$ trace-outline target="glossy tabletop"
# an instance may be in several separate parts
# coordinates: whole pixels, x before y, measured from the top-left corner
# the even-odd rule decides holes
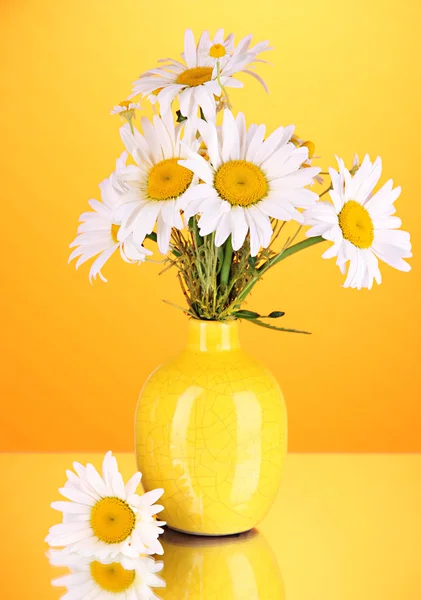
[[[157,593],[164,599],[271,600],[421,600],[421,455],[301,455],[288,455],[285,474],[280,493],[271,511],[255,532],[241,536],[205,539],[167,532],[161,537],[165,549],[163,574],[168,588]],[[65,590],[51,587],[50,581],[65,571],[51,567],[45,556],[47,547],[43,540],[50,525],[59,521],[59,515],[49,507],[51,501],[59,499],[58,489],[65,482],[65,469],[75,460],[100,466],[101,455],[76,453],[42,455],[8,454],[0,455],[0,528],[1,534],[0,557],[1,570],[0,597],[9,600],[58,600]],[[117,454],[122,475],[128,478],[135,470],[135,457],[130,454]]]

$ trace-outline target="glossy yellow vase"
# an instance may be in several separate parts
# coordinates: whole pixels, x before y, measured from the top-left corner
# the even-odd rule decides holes
[[[171,528],[188,533],[206,535],[227,535],[251,530],[266,515],[272,504],[279,487],[287,446],[287,422],[284,400],[276,380],[262,364],[244,352],[240,347],[237,321],[225,323],[190,320],[187,346],[182,353],[154,371],[145,384],[140,396],[136,417],[136,448],[138,468],[143,474],[143,483],[146,490],[162,487],[165,491],[161,501],[165,508],[162,517]]]
[[[187,536],[169,530],[165,532],[161,539],[164,550],[164,564],[162,576],[167,586],[158,592],[163,600],[285,600],[285,590],[280,570],[273,552],[260,532],[254,531],[234,537],[214,539]]]

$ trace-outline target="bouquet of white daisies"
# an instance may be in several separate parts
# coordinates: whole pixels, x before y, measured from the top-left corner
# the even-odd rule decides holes
[[[411,268],[404,259],[411,257],[410,235],[399,229],[402,221],[396,216],[394,204],[401,190],[390,180],[375,192],[382,170],[380,157],[373,162],[367,154],[361,164],[356,156],[350,170],[339,157],[337,166],[322,173],[328,180],[320,195],[311,189],[315,181],[322,183],[320,168],[312,165],[315,145],[294,135],[294,126],[281,126],[269,134],[264,124],[247,124],[243,113],[234,114],[227,90],[244,86],[235,76],[245,72],[267,86],[255,70],[262,53],[271,50],[267,41],[251,46],[251,36],[247,36],[236,45],[232,33],[226,37],[220,29],[212,40],[207,30],[196,43],[192,30],[186,30],[181,60],[166,59],[135,81],[131,97],[112,110],[127,121],[120,129],[125,150],[117,161],[115,172],[100,184],[101,200],[90,200],[91,211],[83,213],[70,260],[77,258],[76,267],[93,258],[90,274],[91,281],[98,276],[105,281],[101,268],[118,249],[125,262],[136,263],[150,262],[154,243],[169,267],[175,267],[187,304],[182,310],[193,318],[205,320],[244,318],[258,325],[285,331],[296,331],[268,324],[256,311],[244,310],[242,306],[253,287],[271,267],[295,253],[325,241],[331,243],[322,258],[334,258],[345,278],[344,287],[371,288],[374,281],[381,283],[378,258],[403,272]],[[152,102],[155,113],[154,119],[141,118],[140,130],[133,126],[140,99]],[[296,240],[303,226],[309,226],[302,241]],[[265,318],[278,318],[284,313],[275,311]]]

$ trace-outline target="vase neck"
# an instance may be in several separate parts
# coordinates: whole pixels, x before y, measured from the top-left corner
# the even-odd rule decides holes
[[[188,334],[187,348],[191,350],[202,352],[218,352],[231,351],[240,348],[238,325],[237,321],[222,322],[214,321],[202,321],[194,319],[190,319],[189,323]]]

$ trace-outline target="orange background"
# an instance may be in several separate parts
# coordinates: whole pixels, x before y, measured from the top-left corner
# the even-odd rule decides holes
[[[247,307],[258,311],[285,310],[284,325],[312,330],[311,338],[273,332],[242,324],[243,345],[271,367],[286,394],[290,421],[290,450],[295,451],[421,451],[420,309],[419,240],[421,213],[419,185],[421,5],[413,1],[356,0],[346,6],[336,0],[285,2],[266,0],[214,0],[208,5],[193,0],[141,2],[133,0],[105,1],[2,0],[0,50],[6,60],[1,88],[1,141],[2,196],[1,311],[3,341],[1,345],[2,450],[132,450],[133,415],[138,392],[149,372],[183,347],[186,325],[185,316],[160,301],[183,302],[172,271],[158,277],[160,265],[129,266],[117,258],[104,268],[110,283],[89,286],[86,268],[77,272],[67,264],[69,242],[74,238],[79,214],[87,208],[87,199],[98,196],[97,184],[113,170],[116,156],[122,151],[118,130],[119,118],[109,116],[109,109],[128,95],[133,80],[161,57],[176,57],[182,50],[183,31],[188,25],[198,34],[206,27],[213,32],[220,26],[241,36],[253,31],[256,42],[268,38],[276,48],[269,56],[273,66],[263,65],[260,70],[271,90],[269,97],[252,78],[244,78],[247,87],[232,94],[235,109],[244,110],[249,122],[266,122],[269,128],[294,123],[300,136],[315,141],[324,167],[333,163],[336,152],[350,162],[354,151],[383,156],[385,175],[404,187],[397,206],[405,228],[411,231],[415,256],[409,276],[383,266],[384,283],[370,292],[341,289],[343,279],[333,261],[320,260],[321,245],[293,257],[272,271],[254,292]]]

